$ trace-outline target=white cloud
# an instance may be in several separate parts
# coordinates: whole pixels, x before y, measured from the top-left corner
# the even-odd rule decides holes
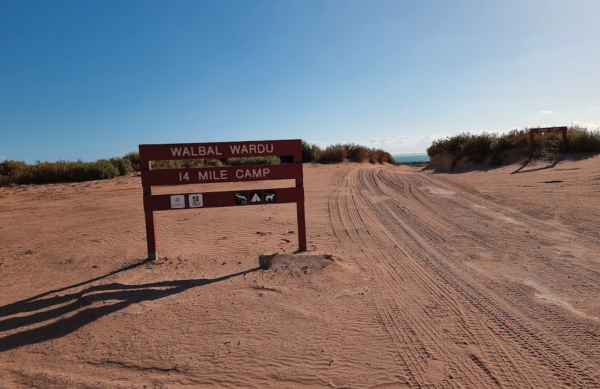
[[[6,160],[8,158],[5,156],[0,156],[0,161]]]
[[[588,109],[588,110],[593,112],[598,111],[600,110],[600,107],[598,106],[593,106]]]
[[[543,110],[541,111],[540,112],[540,113],[545,114],[553,114],[556,112],[552,110]]]
[[[585,128],[592,130],[600,129],[600,121],[593,121],[585,122],[573,121],[574,126],[575,125],[578,125]]]

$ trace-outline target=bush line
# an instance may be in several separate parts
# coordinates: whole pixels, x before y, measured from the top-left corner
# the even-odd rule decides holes
[[[15,185],[42,184],[61,182],[78,182],[113,178],[119,176],[124,176],[141,169],[139,152],[130,152],[121,157],[106,159],[100,159],[94,162],[74,161],[41,162],[37,161],[33,164],[29,164],[23,161],[7,160],[0,162],[0,186]],[[395,164],[394,160],[390,154],[382,150],[368,148],[353,144],[328,146],[324,151],[315,145],[310,145],[303,140],[302,144],[303,162],[314,162],[329,163],[342,162],[347,159],[354,162],[389,163]],[[165,169],[253,165],[276,164],[294,161],[288,157],[250,157],[248,158],[240,158],[193,160],[193,159],[152,162],[152,169]]]
[[[302,140],[302,154],[303,162],[332,163],[340,163],[345,161],[361,163],[368,162],[372,164],[381,163],[379,164],[387,163],[395,165],[396,162],[390,153],[380,149],[370,148],[352,143],[344,144],[340,143],[328,146],[324,150],[316,145],[312,145]]]
[[[503,154],[509,149],[518,147],[529,150],[529,129],[516,129],[505,134],[491,133],[476,134],[464,133],[443,139],[433,141],[432,145],[426,150],[430,158],[446,153],[452,154],[452,169],[456,166],[457,162],[463,158],[478,164],[489,158],[489,165],[501,165],[503,161]],[[568,150],[578,152],[600,152],[600,130],[590,130],[576,125],[568,128],[567,135]],[[562,134],[558,132],[538,134],[534,137],[534,157],[546,157],[561,150],[562,144]]]

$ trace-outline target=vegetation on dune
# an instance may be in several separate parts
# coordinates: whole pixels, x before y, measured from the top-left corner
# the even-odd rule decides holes
[[[318,160],[321,156],[322,152],[321,148],[316,145],[312,145],[306,142],[307,141],[302,141],[302,161],[305,162],[313,162]]]
[[[122,176],[141,169],[139,153],[134,151],[118,157],[90,162],[78,161],[37,162],[30,164],[22,161],[8,160],[0,162],[0,186],[7,185],[41,184],[56,182],[74,182],[113,178],[117,176]],[[427,150],[427,154],[432,157],[446,153],[452,156],[453,169],[460,159],[465,159],[474,163],[481,163],[487,160],[490,165],[501,165],[506,151],[515,148],[529,151],[529,128],[513,130],[505,134],[491,133],[476,134],[464,133],[434,141]],[[324,148],[302,141],[302,162],[331,163],[350,162],[380,164],[387,163],[397,165],[391,154],[381,149],[370,148],[352,143],[331,145]],[[198,168],[202,167],[256,165],[287,163],[291,162],[291,157],[251,157],[241,158],[196,160],[192,159],[152,162],[152,169]],[[568,150],[579,152],[600,152],[600,130],[590,130],[577,126],[570,126],[567,132]],[[556,132],[535,135],[534,156],[543,157],[562,150],[562,133]],[[423,166],[423,163],[410,163],[411,166]]]
[[[567,137],[570,149],[575,151],[582,152],[600,152],[600,130],[594,130],[590,131],[586,129],[578,129],[567,132]]]
[[[138,152],[131,152],[121,157],[97,160],[93,162],[75,161],[67,161],[45,162],[37,161],[33,164],[29,164],[23,161],[7,160],[0,162],[0,186],[11,185],[41,184],[59,182],[76,182],[105,179],[126,175],[134,171],[140,171],[141,166]],[[160,161],[152,162],[152,169],[167,169],[224,166],[258,165],[267,164],[279,164],[281,160],[277,157],[253,157],[249,158],[231,158],[224,160],[217,159]]]
[[[225,160],[225,165],[230,166],[254,165],[275,164],[281,163],[281,158],[274,156],[269,157],[260,157],[238,158],[230,158]]]
[[[255,165],[272,164],[280,164],[280,158],[271,156],[272,157],[249,157],[221,159],[189,159],[177,160],[155,161],[152,162],[152,169],[168,169],[191,168],[213,167],[230,166]],[[139,154],[133,152],[128,154],[129,155]],[[139,167],[133,171],[140,171]]]
[[[59,182],[75,182],[104,179],[108,179],[129,174],[134,171],[140,171],[141,167],[139,153],[134,151],[128,153],[121,157],[102,159],[92,162],[77,161],[37,162],[30,164],[22,161],[8,160],[0,162],[0,186],[13,185],[41,184]],[[323,150],[315,145],[302,141],[302,154],[304,162],[334,163],[346,161],[395,164],[393,157],[388,153],[379,149],[373,149],[354,144],[340,144],[329,146]],[[196,160],[192,159],[161,161],[152,162],[152,169],[198,168],[202,167],[277,164],[284,162],[292,162],[291,157],[258,157]]]
[[[302,141],[303,155],[303,162],[332,163],[338,163],[346,161],[361,163],[368,162],[374,164],[378,163],[383,164],[383,163],[396,164],[396,162],[390,153],[381,149],[370,148],[352,143],[343,144],[339,143],[334,145],[327,146],[326,148],[322,149],[316,145],[312,145]]]
[[[74,162],[70,161],[44,162],[38,161],[33,164],[29,164],[22,161],[6,160],[0,163],[0,185],[41,184],[55,182],[63,182],[67,181],[74,182],[112,178],[121,175],[127,174],[131,172],[131,166],[128,160],[121,158],[113,158],[111,159],[102,159],[92,162],[84,162],[80,160]]]
[[[529,129],[514,129],[506,134],[490,133],[474,134],[464,133],[434,141],[427,150],[427,154],[432,157],[446,153],[452,155],[452,169],[463,158],[474,163],[483,163],[487,158],[490,165],[501,165],[503,161],[503,155],[508,149],[518,148],[528,152],[530,139]],[[600,130],[590,130],[577,126],[570,126],[567,131],[567,150],[579,152],[600,152]],[[534,157],[544,157],[560,151],[562,147],[562,133],[558,132],[538,134],[534,137]]]
[[[347,151],[342,144],[334,144],[336,145],[331,145],[322,150],[320,157],[314,162],[327,163],[336,163],[345,162],[347,155]]]

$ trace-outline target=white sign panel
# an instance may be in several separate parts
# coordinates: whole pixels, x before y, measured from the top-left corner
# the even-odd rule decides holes
[[[173,195],[170,197],[171,201],[171,208],[174,209],[181,209],[185,208],[185,199],[184,195]]]
[[[189,206],[192,208],[198,208],[203,207],[203,198],[202,194],[190,194],[189,197]]]

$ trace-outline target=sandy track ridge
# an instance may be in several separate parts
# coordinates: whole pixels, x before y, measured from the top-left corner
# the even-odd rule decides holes
[[[505,243],[515,237],[509,234],[500,241],[479,226],[495,215],[506,215],[507,209],[494,203],[488,196],[478,196],[476,191],[422,174],[396,173],[387,168],[353,170],[344,177],[338,177],[339,186],[331,195],[329,205],[334,231],[345,244],[366,247],[361,266],[387,282],[387,287],[381,291],[384,303],[378,307],[385,329],[397,345],[413,345],[398,350],[398,356],[410,385],[418,386],[427,381],[432,361],[443,361],[447,372],[443,379],[438,375],[438,385],[445,386],[458,378],[466,386],[487,386],[529,387],[573,385],[587,387],[596,387],[599,369],[595,357],[596,349],[589,344],[597,340],[593,335],[597,327],[593,320],[578,320],[570,315],[556,317],[556,313],[543,306],[523,310],[513,299],[523,299],[530,290],[496,282],[489,287],[490,281],[463,263],[465,256],[483,251],[508,255],[522,255],[531,245],[512,246]],[[526,228],[550,230],[554,227],[528,216],[511,211],[508,221],[522,223]],[[464,211],[485,207],[487,212],[475,215]],[[409,295],[419,295],[424,301],[410,301]],[[462,253],[455,252],[455,247],[468,248]],[[457,347],[465,356],[456,358]],[[562,228],[556,230],[563,234],[571,232]],[[462,210],[469,218],[457,216]],[[579,334],[579,343],[571,342]],[[415,288],[423,293],[414,293]],[[572,232],[570,238],[577,238]]]

